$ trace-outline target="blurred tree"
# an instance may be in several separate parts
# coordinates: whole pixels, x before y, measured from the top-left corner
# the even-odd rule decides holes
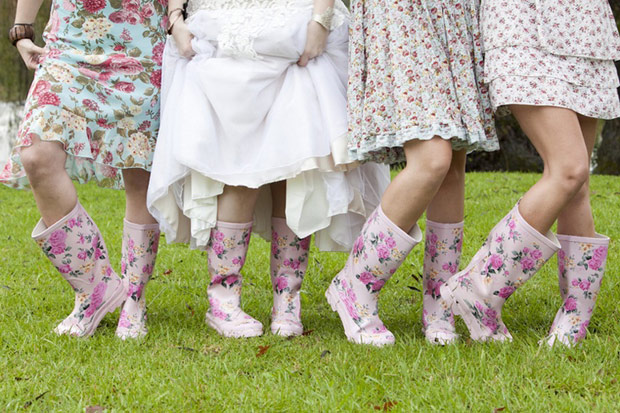
[[[0,101],[20,101],[25,99],[29,87],[32,80],[32,72],[27,69],[16,49],[8,40],[7,34],[14,21],[17,0],[1,0],[0,6]],[[43,45],[43,41],[41,36],[49,16],[49,12],[51,5],[51,0],[45,0],[40,10],[35,23],[36,44]]]
[[[615,175],[620,175],[620,119],[617,119],[605,122],[602,134],[602,140],[597,151],[597,166],[595,170],[596,173]],[[616,18],[616,22],[620,28],[620,0],[611,0],[610,3]],[[620,75],[620,62],[616,62],[616,67]],[[620,97],[620,88],[619,95]]]

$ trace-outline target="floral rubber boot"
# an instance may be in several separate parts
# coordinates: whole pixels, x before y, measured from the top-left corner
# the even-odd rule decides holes
[[[396,271],[405,259],[413,247],[421,241],[422,235],[417,224],[409,235],[390,221],[379,206],[369,217],[353,247],[344,268],[336,275],[326,293],[327,300],[333,310],[339,314],[348,340],[360,344],[368,344],[379,346],[395,343],[395,337],[385,326],[378,316],[378,295],[385,283]]]
[[[571,348],[586,336],[588,325],[594,309],[604,273],[609,243],[609,238],[598,234],[593,238],[564,235],[558,234],[557,237],[562,247],[558,254],[558,272],[560,292],[563,300],[563,304],[557,313],[548,336],[545,340],[550,347],[557,341]]]
[[[124,302],[127,292],[126,285],[111,267],[107,250],[102,236],[97,226],[78,201],[76,207],[67,215],[48,228],[41,219],[33,230],[32,237],[62,276],[71,286],[75,293],[75,305],[72,313],[54,329],[54,333],[82,337],[91,336],[102,319],[108,312],[112,312]]]
[[[227,337],[253,337],[262,335],[263,327],[261,323],[244,312],[241,308],[241,299],[242,279],[241,270],[244,264],[249,245],[252,227],[252,223],[230,223],[218,221],[216,226],[211,230],[211,236],[207,246],[208,263],[211,279],[208,289],[208,298],[210,307],[206,315],[206,323],[221,335]]]
[[[485,254],[477,254],[467,268],[451,277],[440,289],[440,294],[454,313],[462,318],[470,332],[472,339],[476,341],[511,341],[512,337],[501,320],[501,310],[506,300],[522,285],[531,278],[560,247],[555,235],[549,231],[546,236],[538,232],[525,221],[519,212],[518,205],[491,231],[488,244],[483,247]]]
[[[461,256],[463,237],[463,222],[457,223],[439,223],[428,220],[426,221],[425,250],[423,272],[423,314],[422,318],[423,332],[430,343],[444,345],[452,343],[458,338],[454,325],[454,317],[450,309],[440,295],[440,287],[452,276],[457,272]]]
[[[301,310],[300,294],[299,293],[308,263],[309,251],[311,236],[301,239],[287,226],[285,218],[272,217],[272,226],[271,257],[270,266],[274,305],[273,303],[271,330],[273,334],[284,336],[297,336],[303,334],[303,327],[300,314]]]
[[[128,291],[127,298],[122,308],[116,334],[121,339],[144,337],[147,333],[146,322],[147,317],[146,310],[146,302],[144,296],[144,290],[154,270],[160,235],[159,224],[150,224],[144,225],[132,223],[124,219],[124,228],[121,267],[123,278],[128,285]]]

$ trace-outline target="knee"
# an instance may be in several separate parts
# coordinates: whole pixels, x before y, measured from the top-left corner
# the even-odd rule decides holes
[[[58,169],[64,169],[64,153],[59,155],[57,150],[49,150],[53,148],[48,145],[44,145],[40,143],[36,143],[30,146],[22,148],[20,152],[20,160],[32,185],[36,185],[36,181],[46,177],[53,176]]]
[[[584,184],[589,180],[590,169],[589,160],[586,156],[581,158],[569,159],[564,160],[561,164],[551,168],[550,174],[563,190],[569,193],[576,194],[583,190],[587,190]]]
[[[429,181],[438,182],[442,182],[450,170],[451,160],[451,152],[446,153],[436,153],[421,161],[417,165],[408,163],[404,170],[408,172],[419,176],[421,174],[427,176]]]

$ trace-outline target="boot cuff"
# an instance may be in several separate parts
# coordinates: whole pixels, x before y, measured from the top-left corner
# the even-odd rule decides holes
[[[150,224],[139,224],[131,222],[124,218],[124,226],[127,228],[134,230],[146,231],[149,230],[159,230],[159,225],[158,223]]]
[[[47,237],[51,233],[57,229],[61,227],[70,219],[75,216],[79,214],[83,209],[79,201],[77,201],[75,207],[65,216],[50,226],[48,228],[45,224],[41,218],[33,230],[31,236],[35,240]]]
[[[609,237],[595,232],[595,237],[586,237],[570,235],[561,234],[557,234],[557,237],[561,244],[562,243],[574,242],[581,243],[586,243],[595,245],[599,245],[608,246],[610,241]]]
[[[518,202],[513,210],[519,221],[523,226],[526,231],[543,245],[551,249],[555,252],[561,248],[561,246],[557,238],[554,233],[550,229],[545,236],[530,225],[522,216],[519,210],[519,204]]]
[[[441,223],[426,219],[426,223],[427,227],[437,228],[442,229],[456,229],[463,228],[464,226],[464,221],[463,221],[456,223]]]
[[[418,225],[416,223],[414,226],[408,233],[403,230],[390,220],[385,214],[382,209],[381,205],[377,206],[377,210],[379,217],[392,227],[393,231],[406,242],[415,245],[421,242],[423,235]]]

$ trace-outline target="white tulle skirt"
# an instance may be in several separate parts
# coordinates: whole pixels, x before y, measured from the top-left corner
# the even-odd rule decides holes
[[[147,202],[150,211],[160,223],[168,242],[189,242],[193,248],[205,247],[217,218],[217,196],[221,194],[225,185],[261,188],[254,221],[254,231],[269,240],[271,236],[271,198],[267,184],[287,180],[286,219],[290,228],[301,238],[316,232],[315,243],[322,250],[346,250],[350,248],[367,216],[379,204],[382,193],[389,183],[389,170],[385,166],[370,163],[358,166],[349,156],[346,145],[347,123],[346,100],[347,70],[347,11],[339,1],[326,52],[301,68],[296,63],[304,49],[307,25],[312,12],[312,0],[244,1],[219,1],[200,8],[200,2],[190,1],[188,25],[195,37],[192,45],[197,54],[191,61],[180,57],[172,38],[168,39],[164,55],[161,126],[156,148]]]

